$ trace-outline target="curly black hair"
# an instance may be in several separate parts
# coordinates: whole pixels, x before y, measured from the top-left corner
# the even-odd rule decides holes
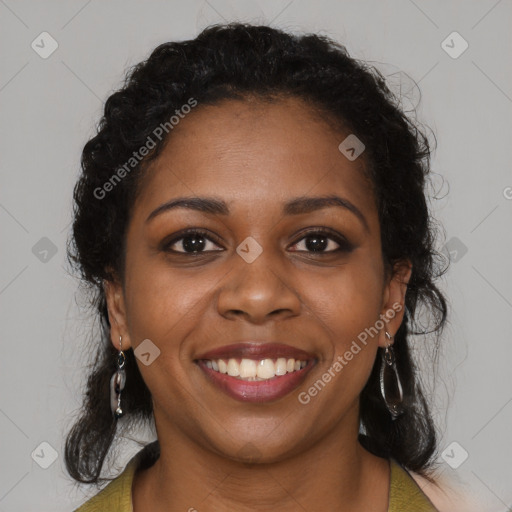
[[[394,342],[396,362],[403,386],[405,413],[393,420],[383,400],[379,386],[380,357],[376,358],[370,377],[360,397],[360,443],[375,455],[396,460],[405,467],[431,480],[430,472],[437,449],[437,432],[408,342],[411,335],[417,334],[418,318],[427,314],[431,320],[429,341],[437,352],[441,332],[447,318],[447,302],[435,282],[445,270],[435,246],[437,230],[427,204],[426,184],[430,168],[431,145],[422,128],[402,111],[399,98],[391,92],[382,74],[369,64],[350,57],[345,47],[327,37],[315,34],[291,34],[274,28],[240,23],[209,26],[193,40],[163,43],[154,49],[148,59],[130,68],[122,87],[108,98],[96,135],[85,144],[81,160],[82,171],[74,190],[74,223],[68,246],[68,259],[92,295],[92,304],[101,321],[100,340],[94,340],[96,355],[93,369],[88,378],[81,414],[67,435],[65,449],[66,467],[72,478],[81,483],[98,483],[105,459],[112,447],[118,425],[110,410],[109,381],[115,369],[116,350],[109,341],[110,329],[104,287],[104,280],[124,279],[125,237],[132,207],[139,191],[147,163],[156,159],[171,133],[168,120],[186,104],[216,104],[223,100],[256,97],[266,100],[286,96],[301,99],[336,126],[356,135],[365,144],[364,161],[375,194],[380,222],[383,258],[388,270],[405,258],[413,264],[405,299],[405,316]],[[144,424],[152,420],[152,401],[131,349],[126,351],[128,379],[122,394],[124,414],[122,421],[133,425],[139,420]],[[129,168],[125,165],[147,142],[149,136],[154,142],[148,154]],[[156,127],[166,125],[166,137],[152,138]],[[113,175],[124,165],[123,180],[113,181]]]

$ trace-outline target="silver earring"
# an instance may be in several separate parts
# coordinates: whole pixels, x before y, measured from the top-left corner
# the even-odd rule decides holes
[[[116,358],[117,371],[112,376],[110,382],[110,401],[112,413],[114,418],[118,419],[124,414],[121,408],[121,391],[124,389],[126,381],[126,372],[124,368],[125,367],[126,359],[124,352],[122,350],[122,337],[119,336],[120,350]]]
[[[404,412],[403,403],[403,391],[396,365],[394,351],[391,343],[388,343],[392,340],[392,336],[386,331],[385,334],[388,340],[388,342],[385,348],[382,352],[382,359],[380,371],[380,382],[381,392],[386,405],[392,417],[393,421]],[[395,379],[395,383],[392,388],[393,392],[390,392],[389,382]]]

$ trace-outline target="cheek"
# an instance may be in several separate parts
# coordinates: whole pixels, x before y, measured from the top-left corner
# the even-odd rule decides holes
[[[172,270],[162,262],[152,262],[134,257],[131,263],[127,267],[127,275],[131,276],[126,284],[127,306],[127,315],[131,337],[134,348],[144,339],[149,338],[162,352],[166,352],[168,357],[179,358],[180,345],[197,325],[197,319],[204,314],[213,299],[215,281],[214,276],[196,269],[193,273],[181,272],[176,269]]]
[[[326,356],[324,371],[330,370],[334,389],[342,390],[346,400],[358,395],[368,379],[375,359],[377,349],[375,325],[380,318],[383,286],[383,268],[378,260],[361,257],[349,265],[340,268],[334,273],[324,280],[311,282],[311,290],[316,290],[314,295],[310,295],[311,301],[314,305],[313,312],[327,331],[332,345]],[[324,376],[331,381],[330,376]]]
[[[150,364],[142,363],[143,359],[137,358],[137,364],[144,381],[150,390],[154,400],[160,408],[174,410],[177,403],[184,404],[190,402],[191,390],[187,391],[191,364],[184,349],[197,330],[198,322],[213,299],[212,295],[215,283],[215,279],[199,273],[192,278],[187,278],[184,274],[169,270],[165,265],[147,262],[138,264],[134,257],[132,264],[127,265],[127,275],[131,276],[126,285],[128,329],[134,351],[144,340],[149,339],[156,348],[149,344]]]
[[[362,257],[354,260],[351,264],[340,267],[334,272],[319,280],[317,275],[308,288],[315,291],[310,294],[315,311],[323,322],[329,327],[336,336],[336,343],[342,348],[348,342],[357,337],[359,333],[375,323],[379,318],[383,296],[383,271],[380,262],[369,258]]]

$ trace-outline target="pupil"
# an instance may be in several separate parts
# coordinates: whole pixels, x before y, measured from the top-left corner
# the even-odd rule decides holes
[[[323,251],[327,246],[328,242],[326,236],[320,236],[313,235],[306,237],[306,245],[307,249],[314,252]]]
[[[186,252],[191,252],[200,251],[204,248],[205,242],[205,238],[201,235],[195,235],[187,237],[183,241],[183,246]]]

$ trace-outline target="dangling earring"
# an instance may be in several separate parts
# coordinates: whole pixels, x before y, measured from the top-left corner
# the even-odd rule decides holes
[[[382,359],[380,371],[380,382],[381,392],[387,407],[392,417],[393,421],[404,412],[403,403],[403,391],[397,369],[393,347],[389,342],[393,338],[386,330],[385,334],[388,340],[386,347],[382,352]],[[390,376],[394,377],[396,382],[391,393],[388,385],[387,385],[390,380]]]
[[[122,350],[122,336],[119,337],[120,346],[120,350],[116,358],[117,371],[112,376],[110,382],[110,401],[112,413],[114,418],[118,419],[124,414],[121,408],[121,391],[124,389],[126,381],[126,372],[124,368],[126,360],[125,354]]]

